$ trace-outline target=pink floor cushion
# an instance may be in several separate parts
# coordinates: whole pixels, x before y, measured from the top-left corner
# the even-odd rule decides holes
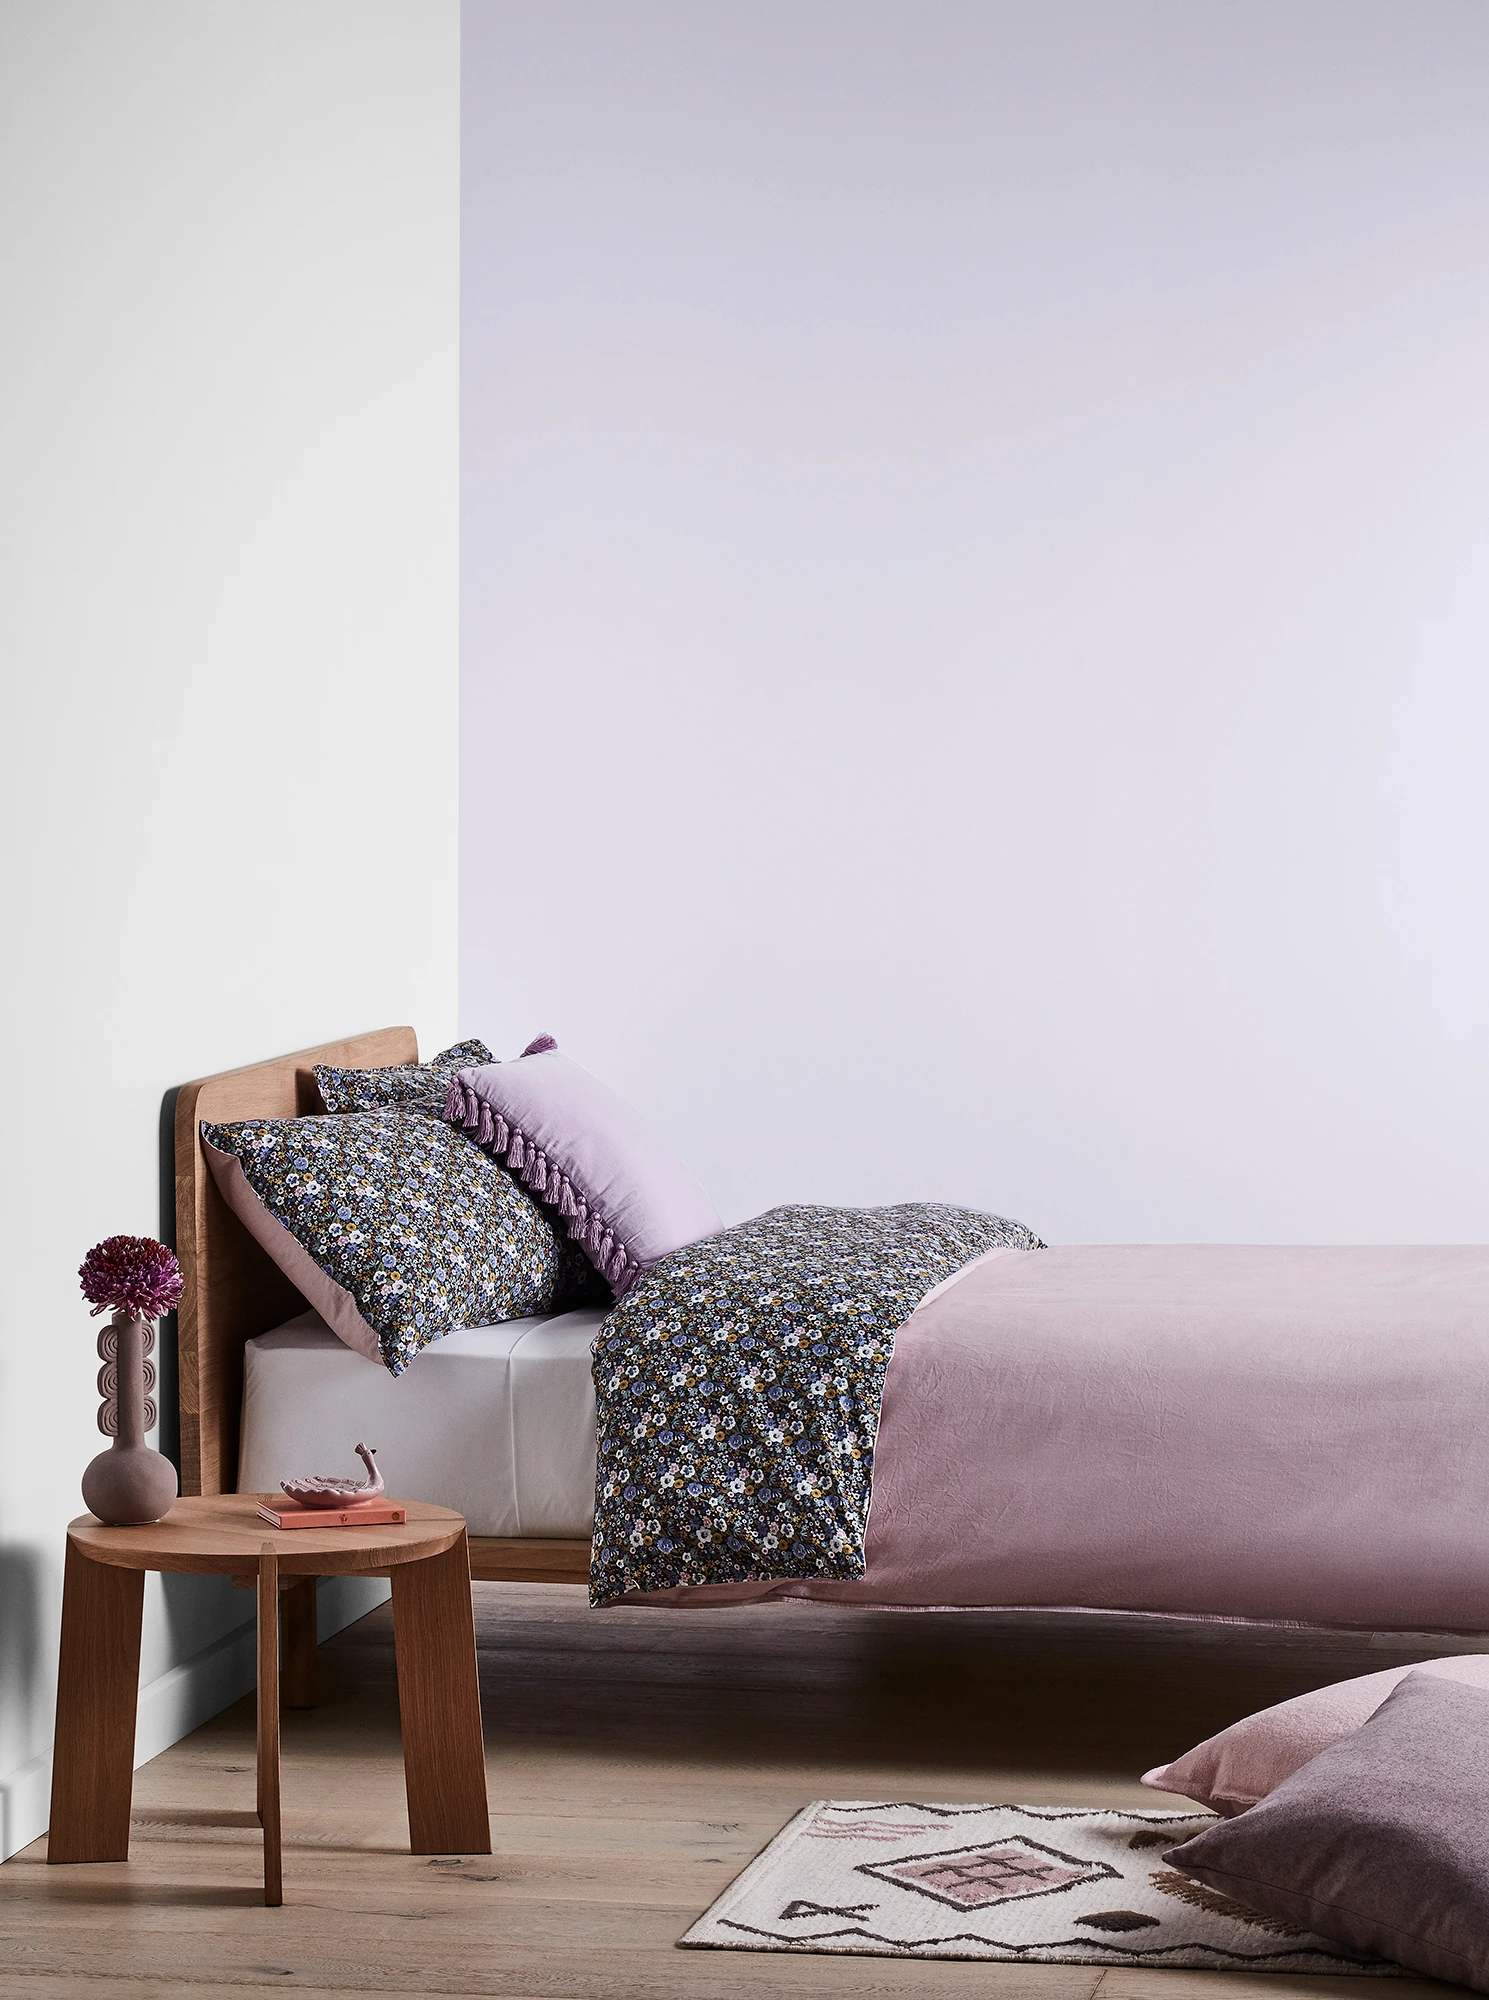
[[[1489,1690],[1489,1655],[1470,1654],[1380,1671],[1318,1689],[1250,1715],[1192,1749],[1173,1762],[1143,1773],[1143,1785],[1189,1798],[1227,1817],[1242,1813],[1325,1750],[1362,1727],[1409,1673],[1419,1673]]]

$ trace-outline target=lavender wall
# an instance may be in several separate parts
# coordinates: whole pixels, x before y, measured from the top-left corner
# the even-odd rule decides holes
[[[466,0],[464,68],[463,1025],[512,1050],[544,1028],[654,1115],[733,1216],[781,1199],[965,1198],[1067,1239],[1481,1239],[1489,1213],[1485,743],[1489,701],[1489,11],[1475,0],[969,0]]]

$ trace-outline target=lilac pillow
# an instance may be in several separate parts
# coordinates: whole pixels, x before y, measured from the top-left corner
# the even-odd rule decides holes
[[[551,1037],[542,1036],[515,1061],[461,1070],[451,1083],[444,1114],[548,1202],[618,1295],[626,1291],[643,1271],[673,1251],[718,1232],[723,1223],[702,1185],[634,1110],[589,1073],[560,1054]]]
[[[1281,1923],[1301,1928],[1357,1951],[1376,1953],[1412,1970],[1489,1992],[1489,1821],[1483,1806],[1489,1791],[1489,1697],[1483,1690],[1412,1670],[1359,1729],[1319,1754],[1248,1812],[1219,1822],[1163,1855],[1166,1862],[1209,1888]]]
[[[1416,1667],[1392,1668],[1318,1689],[1250,1715],[1187,1752],[1176,1761],[1143,1773],[1142,1783],[1154,1789],[1187,1797],[1227,1817],[1246,1811],[1324,1749],[1359,1729],[1409,1673],[1418,1672],[1489,1690],[1489,1656],[1476,1654],[1435,1660]]]

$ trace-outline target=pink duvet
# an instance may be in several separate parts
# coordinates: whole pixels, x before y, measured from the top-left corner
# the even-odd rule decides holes
[[[897,1606],[1070,1606],[1394,1629],[1489,1631],[1489,1248],[1156,1247],[994,1252],[926,1302],[900,1330],[885,1386],[863,1581],[770,1583],[658,1593],[648,1601],[717,1602],[776,1595]]]

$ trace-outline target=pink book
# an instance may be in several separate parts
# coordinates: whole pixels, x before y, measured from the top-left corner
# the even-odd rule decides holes
[[[262,1502],[257,1509],[260,1517],[276,1528],[284,1530],[387,1525],[406,1523],[407,1515],[405,1506],[380,1500],[343,1509],[307,1508],[288,1500],[278,1510]]]

